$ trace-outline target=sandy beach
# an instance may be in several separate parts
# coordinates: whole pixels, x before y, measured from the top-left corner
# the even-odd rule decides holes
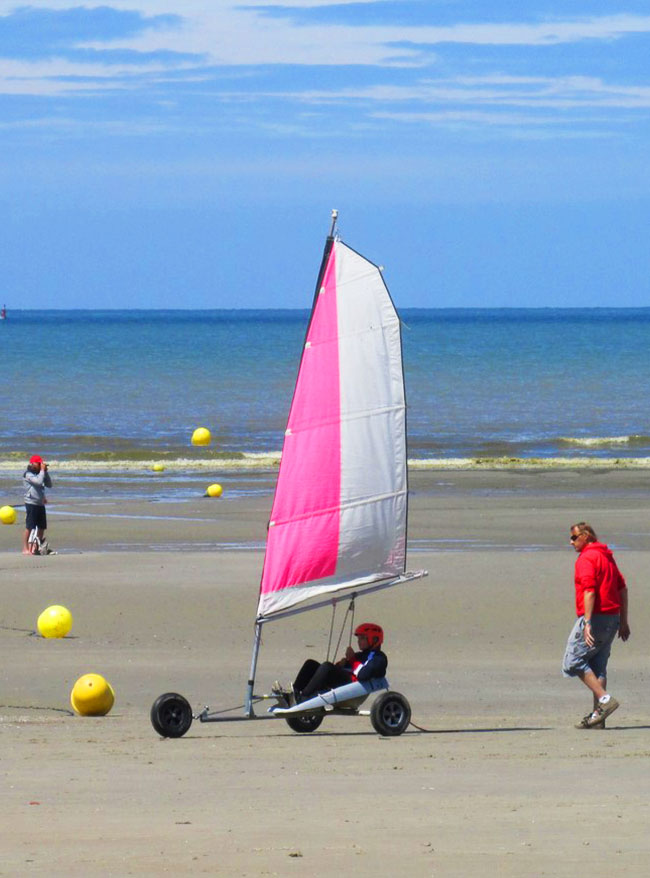
[[[151,500],[123,498],[118,477],[93,502],[75,495],[73,478],[56,480],[49,509],[51,543],[60,553],[44,559],[19,555],[21,524],[0,528],[0,637],[3,653],[0,713],[3,842],[0,874],[69,876],[184,875],[372,876],[405,872],[412,876],[646,876],[650,848],[644,775],[650,750],[649,672],[644,632],[650,619],[646,589],[650,528],[645,472],[593,470],[411,473],[409,568],[428,568],[429,578],[358,601],[356,620],[373,619],[385,626],[391,686],[408,696],[417,728],[393,739],[378,737],[366,717],[327,719],[316,733],[296,736],[281,719],[194,725],[182,740],[159,739],[149,723],[150,705],[162,691],[181,691],[195,707],[229,708],[243,703],[271,490],[249,497],[166,504],[155,497],[164,491],[164,477],[152,483]],[[580,732],[572,726],[590,707],[586,691],[577,681],[561,678],[560,663],[573,612],[572,573],[574,556],[566,543],[569,524],[585,517],[615,549],[630,586],[632,639],[614,646],[609,687],[622,704],[605,731]],[[275,678],[288,681],[306,655],[321,658],[327,646],[329,611],[319,611],[266,625],[256,691],[266,692]],[[82,718],[69,713],[69,692],[78,676],[91,671],[103,674],[115,688],[116,705],[105,718]],[[74,628],[64,640],[46,640],[33,634],[38,614],[53,602],[66,605],[74,615]],[[5,497],[14,484],[7,476],[0,484]]]

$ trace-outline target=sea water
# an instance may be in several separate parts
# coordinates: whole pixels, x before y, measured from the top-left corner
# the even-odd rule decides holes
[[[308,317],[308,311],[221,310],[215,311],[12,311],[0,325],[0,361],[2,365],[2,400],[0,422],[0,467],[14,466],[35,451],[69,468],[102,466],[129,469],[151,460],[201,467],[227,461],[230,467],[270,466],[278,459]],[[421,466],[451,463],[542,459],[548,466],[568,457],[588,463],[607,457],[622,460],[650,458],[650,309],[586,309],[576,310],[406,309],[401,312],[408,418],[409,459]],[[214,443],[208,448],[193,448],[188,440],[197,425],[211,429]]]

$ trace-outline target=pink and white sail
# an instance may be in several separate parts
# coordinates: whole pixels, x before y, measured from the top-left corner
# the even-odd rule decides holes
[[[276,491],[272,509],[258,607],[258,621],[319,595],[400,577],[405,568],[407,500],[405,402],[399,320],[378,267],[336,239],[326,257],[310,321],[286,431]]]

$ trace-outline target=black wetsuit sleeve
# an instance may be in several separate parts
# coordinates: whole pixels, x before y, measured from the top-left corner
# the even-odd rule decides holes
[[[380,651],[376,651],[362,667],[357,671],[356,676],[359,681],[364,681],[370,679],[384,677],[387,669],[388,660],[385,654]],[[362,660],[363,653],[359,654],[360,660]]]

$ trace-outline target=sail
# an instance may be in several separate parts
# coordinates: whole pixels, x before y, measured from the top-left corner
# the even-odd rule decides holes
[[[319,595],[399,577],[405,570],[407,500],[405,404],[399,320],[378,267],[338,240],[328,240],[286,430],[277,485],[269,525],[258,607],[258,621]]]

